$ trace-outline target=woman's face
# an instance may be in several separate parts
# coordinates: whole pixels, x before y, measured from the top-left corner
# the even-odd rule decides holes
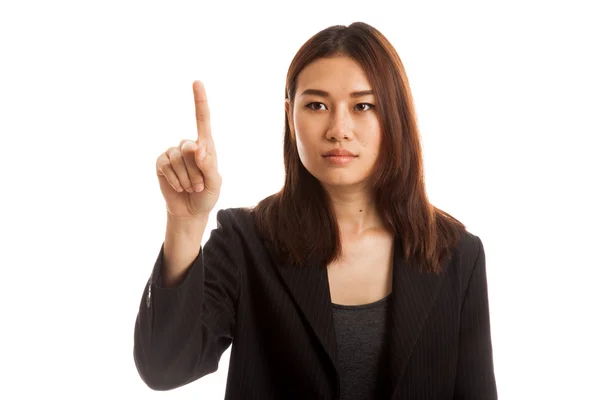
[[[286,111],[288,119],[301,161],[306,169],[326,187],[351,187],[364,188],[377,160],[381,138],[380,125],[372,88],[362,68],[351,58],[343,56],[319,59],[304,68],[298,77],[293,109],[290,109],[290,103],[286,99]],[[331,157],[326,154],[334,149],[343,150],[353,153],[351,157]]]

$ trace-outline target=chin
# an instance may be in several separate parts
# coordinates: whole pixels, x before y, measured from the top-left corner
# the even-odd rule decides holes
[[[307,168],[305,164],[305,167],[310,174],[314,177],[323,185],[329,187],[342,188],[350,188],[354,186],[358,187],[363,186],[367,178],[364,174],[363,170],[356,171],[356,168],[322,168],[321,166],[314,168]]]
[[[347,176],[350,174],[323,174],[315,177],[320,181],[322,185],[330,187],[342,188],[350,188],[356,186],[360,186],[364,181],[364,177],[354,176]]]

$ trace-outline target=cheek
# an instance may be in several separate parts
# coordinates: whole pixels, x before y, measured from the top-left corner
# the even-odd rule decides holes
[[[318,131],[316,127],[305,121],[298,119],[296,122],[296,127],[295,134],[297,143],[297,147],[300,154],[303,157],[312,153],[317,150],[317,139]]]
[[[297,130],[295,135],[296,139],[296,145],[300,159],[305,163],[307,159],[311,153],[311,147],[310,142],[305,135],[302,129]]]
[[[381,141],[381,137],[380,130],[376,128],[369,130],[366,132],[372,132],[371,134],[365,135],[358,138],[358,142],[359,142],[362,148],[363,152],[364,152],[374,157],[378,155],[380,149]]]

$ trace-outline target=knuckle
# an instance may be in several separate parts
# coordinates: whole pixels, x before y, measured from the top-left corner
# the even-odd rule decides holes
[[[188,150],[194,146],[195,144],[195,142],[191,140],[185,139],[180,142],[179,148],[183,151],[187,149]]]
[[[168,167],[170,167],[171,163],[169,159],[165,153],[162,154],[157,158],[156,163],[156,168],[162,170]]]
[[[197,148],[197,147],[196,143],[192,141],[187,141],[189,142],[184,143],[181,148],[181,152],[184,156],[188,157],[192,157],[195,152]]]
[[[159,160],[156,164],[156,169],[164,174],[165,174],[167,168],[166,168],[169,164],[168,162],[164,162]]]
[[[170,158],[177,157],[179,154],[180,156],[180,148],[178,147],[171,147],[164,153]]]
[[[181,153],[174,153],[168,157],[171,164],[174,168],[178,168],[182,166],[183,165],[183,161]]]

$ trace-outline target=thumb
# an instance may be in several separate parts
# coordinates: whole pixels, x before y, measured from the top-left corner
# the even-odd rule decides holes
[[[199,143],[195,155],[195,160],[196,164],[202,173],[203,174],[205,187],[210,191],[218,191],[220,187],[221,178],[218,171],[215,147],[208,143]]]

